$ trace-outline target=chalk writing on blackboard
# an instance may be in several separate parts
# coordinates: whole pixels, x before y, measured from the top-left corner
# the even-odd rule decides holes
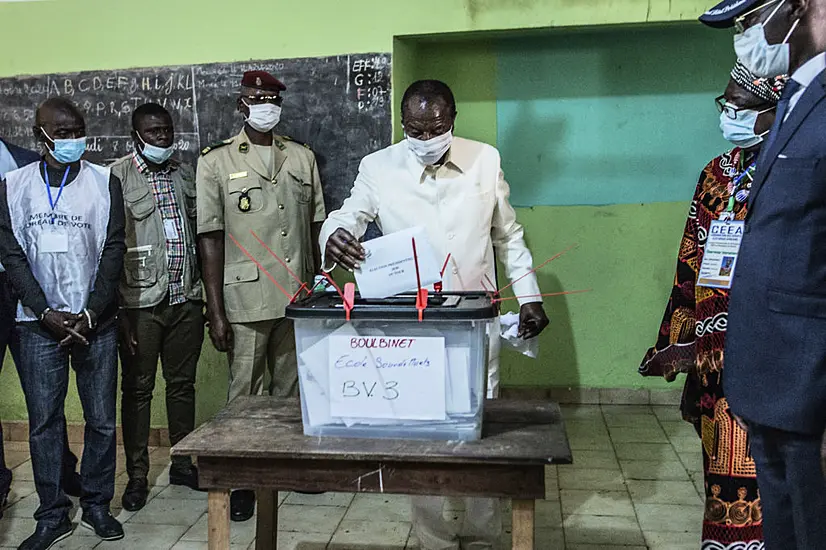
[[[389,78],[389,58],[385,55],[377,55],[366,58],[355,58],[350,60],[348,79],[348,89],[352,98],[357,104],[360,111],[384,108],[389,102],[390,83]]]
[[[68,97],[84,112],[89,140],[88,159],[97,162],[110,161],[132,152],[131,115],[138,106],[147,102],[159,103],[171,112],[176,132],[175,148],[179,158],[194,165],[202,147],[236,135],[244,122],[236,105],[241,77],[246,70],[268,70],[286,84],[282,120],[275,132],[308,145],[316,154],[328,211],[339,207],[349,193],[362,157],[391,144],[390,82],[392,57],[387,53],[365,53],[339,56],[128,69],[0,78],[0,136],[17,145],[33,149],[37,147],[32,133],[37,105],[49,97]]]

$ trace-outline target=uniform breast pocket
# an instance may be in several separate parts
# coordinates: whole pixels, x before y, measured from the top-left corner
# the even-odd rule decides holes
[[[158,274],[157,266],[156,252],[153,246],[146,245],[127,249],[124,259],[124,270],[126,285],[133,288],[147,288],[151,287],[156,283]]]
[[[247,177],[243,178],[230,180],[228,184],[229,203],[227,204],[228,210],[243,214],[254,213],[263,210],[265,198],[261,184],[257,177]]]
[[[312,200],[312,183],[306,182],[302,174],[298,172],[290,170],[288,172],[289,176],[288,180],[292,191],[298,203],[307,204]]]

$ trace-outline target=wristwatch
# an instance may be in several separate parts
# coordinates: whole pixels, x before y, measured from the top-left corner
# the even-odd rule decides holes
[[[93,320],[93,316],[92,314],[88,309],[84,308],[82,312],[85,316],[86,317],[89,328],[93,330],[96,328],[96,324]]]

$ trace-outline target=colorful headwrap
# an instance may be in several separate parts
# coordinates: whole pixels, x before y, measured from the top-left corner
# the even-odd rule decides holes
[[[783,89],[788,79],[788,75],[783,75],[771,78],[760,78],[746,68],[739,60],[731,71],[731,77],[737,84],[757,97],[766,101],[772,104],[777,104]]]

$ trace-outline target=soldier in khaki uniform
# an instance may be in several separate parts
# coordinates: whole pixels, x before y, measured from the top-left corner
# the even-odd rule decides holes
[[[282,98],[279,94],[287,88],[270,74],[263,71],[250,71],[243,75],[237,109],[245,116],[245,126],[237,136],[204,149],[197,168],[197,217],[200,249],[202,256],[210,337],[217,350],[228,352],[230,367],[229,402],[239,396],[261,393],[266,372],[270,375],[269,393],[280,397],[297,394],[297,372],[293,326],[283,315],[290,300],[244,253],[233,239],[257,259],[288,293],[295,294],[299,288],[286,269],[257,242],[252,231],[304,281],[310,282],[320,266],[318,235],[326,214],[315,155],[308,148],[272,132],[280,119]],[[238,490],[231,495],[231,518],[236,521],[243,521],[253,516],[254,491]]]
[[[119,291],[121,304],[119,345],[122,368],[122,421],[128,483],[122,498],[123,509],[137,511],[145,506],[149,491],[147,477],[149,469],[148,441],[152,397],[159,357],[166,386],[166,401],[170,443],[174,445],[194,429],[196,371],[203,342],[204,321],[200,271],[196,246],[196,196],[194,172],[191,166],[172,160],[174,134],[173,121],[168,111],[158,104],[149,103],[136,108],[132,120],[135,151],[115,162],[110,169],[122,182],[125,207],[127,252]],[[199,489],[197,471],[189,457],[173,457],[169,475],[170,484]]]

